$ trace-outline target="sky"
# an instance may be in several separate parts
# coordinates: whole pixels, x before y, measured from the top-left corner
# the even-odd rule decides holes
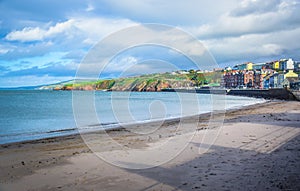
[[[87,0],[26,0],[22,1],[16,0],[0,0],[0,87],[12,87],[48,84],[73,79],[80,63],[91,49],[100,41],[109,35],[124,28],[146,23],[154,23],[173,26],[186,32],[201,42],[214,58],[217,64],[221,67],[229,66],[250,61],[255,63],[288,58],[300,61],[300,0],[294,0],[201,0],[189,0],[185,1],[175,0],[170,1],[152,0],[101,0],[97,1]],[[124,66],[133,66],[142,63],[143,71],[152,72],[161,72],[173,67],[165,67],[164,63],[171,62],[179,69],[189,69],[188,61],[175,51],[157,47],[130,49],[115,57],[111,62],[115,68],[106,73],[103,77],[111,78],[116,77],[124,70]],[[154,59],[153,64],[144,61],[148,59]]]

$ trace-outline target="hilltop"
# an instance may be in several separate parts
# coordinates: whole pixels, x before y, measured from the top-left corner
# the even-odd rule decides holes
[[[220,84],[223,73],[221,71],[217,72],[206,72],[191,70],[187,71],[178,71],[170,73],[159,73],[137,76],[121,78],[111,79],[89,80],[74,80],[67,82],[53,85],[43,86],[39,89],[69,90],[97,90],[120,91],[160,91],[166,88],[184,88],[207,85],[212,86],[219,86]]]

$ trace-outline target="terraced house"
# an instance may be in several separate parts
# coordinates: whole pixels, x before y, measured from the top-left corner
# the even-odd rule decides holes
[[[249,62],[243,64],[239,64],[235,66],[231,69],[230,67],[225,68],[223,76],[223,86],[230,89],[237,88],[263,89],[291,87],[291,84],[299,83],[300,61],[294,61],[291,59],[282,59],[280,60],[263,63],[256,63],[256,64]]]

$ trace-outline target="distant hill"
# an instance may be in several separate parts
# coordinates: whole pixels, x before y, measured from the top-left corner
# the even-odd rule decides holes
[[[0,88],[0,90],[34,90],[39,88],[41,86],[25,86],[23,87],[10,87]]]
[[[45,89],[43,88],[48,89],[53,89],[49,87],[54,87],[58,85],[64,84],[73,83],[73,80],[67,80],[69,81],[65,81],[51,84],[38,85],[34,86],[29,86],[13,87],[3,87],[1,88],[0,86],[0,90],[34,90]]]
[[[143,75],[139,76],[122,78],[112,79],[88,80],[84,79],[78,80],[73,80],[56,84],[48,85],[39,87],[39,89],[67,90],[96,90],[119,91],[160,91],[166,88],[185,88],[190,87],[207,85],[214,86],[218,86],[221,81],[222,72],[208,72],[204,73],[191,70],[188,72],[183,72],[181,71],[169,73],[160,73]]]
[[[63,87],[70,84],[79,84],[87,82],[94,82],[97,80],[83,79],[78,79],[74,80],[70,80],[56,83],[52,84],[44,85],[36,86],[35,90],[36,89],[43,90],[50,90],[58,88]]]

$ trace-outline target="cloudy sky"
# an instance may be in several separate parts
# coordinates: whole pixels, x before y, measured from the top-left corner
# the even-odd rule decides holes
[[[175,0],[171,1],[149,0],[100,0],[96,2],[91,0],[87,1],[81,0],[26,0],[22,1],[16,0],[0,0],[0,87],[24,86],[51,83],[72,79],[82,59],[95,44],[110,34],[124,28],[145,23],[154,23],[170,25],[183,30],[197,38],[211,53],[218,64],[222,67],[248,61],[261,62],[283,58],[292,58],[300,61],[300,0],[225,0],[191,0],[185,1]],[[118,70],[123,68],[117,66],[132,65],[141,62],[144,58],[174,61],[178,68],[185,68],[184,59],[177,58],[173,51],[161,50],[149,52],[145,49],[141,48],[135,51],[128,51],[115,59],[112,65],[116,65],[116,69],[106,76],[114,77]],[[157,71],[164,67],[162,62],[151,67]]]

